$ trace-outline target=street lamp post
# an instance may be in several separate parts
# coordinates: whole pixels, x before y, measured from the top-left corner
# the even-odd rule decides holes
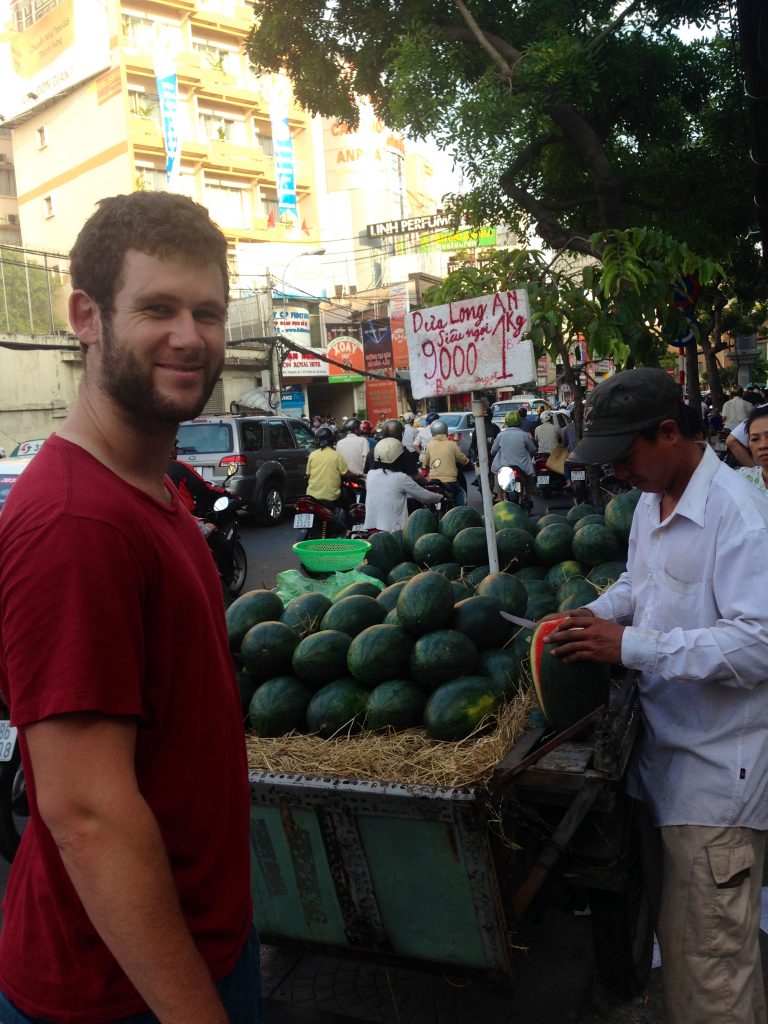
[[[287,313],[287,297],[286,293],[287,281],[287,274],[290,267],[295,261],[305,256],[323,256],[326,251],[324,247],[314,249],[301,252],[292,257],[285,266],[283,272],[281,279],[283,288],[283,305],[284,313]]]

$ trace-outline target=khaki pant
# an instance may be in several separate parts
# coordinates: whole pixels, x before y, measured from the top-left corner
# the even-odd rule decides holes
[[[660,828],[662,866],[661,901],[657,932],[662,955],[662,979],[668,1024],[767,1024],[759,945],[762,882],[765,833],[749,829],[694,826],[667,826]]]

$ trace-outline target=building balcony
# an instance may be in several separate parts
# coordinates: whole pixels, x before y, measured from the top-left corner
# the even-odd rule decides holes
[[[263,151],[258,147],[238,144],[225,140],[211,140],[208,144],[207,162],[214,168],[232,171],[242,171],[250,175],[263,177],[265,173],[265,159]]]
[[[164,141],[160,125],[154,119],[138,115],[130,114],[128,125],[129,140],[135,147],[164,150]]]
[[[191,17],[191,21],[195,24],[235,34],[242,40],[243,35],[247,33],[254,24],[254,15],[253,10],[250,6],[231,0],[201,0],[195,6],[195,10]]]

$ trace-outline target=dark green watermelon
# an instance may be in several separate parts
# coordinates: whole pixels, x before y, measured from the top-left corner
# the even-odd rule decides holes
[[[416,575],[421,571],[418,565],[412,561],[404,561],[393,567],[388,574],[386,581],[388,585],[407,580]]]
[[[293,653],[292,666],[294,674],[314,691],[345,674],[347,669],[347,656],[351,639],[345,631],[324,629],[302,640]]]
[[[511,624],[500,615],[502,608],[499,601],[492,597],[483,597],[475,595],[456,603],[449,628],[465,633],[473,642],[477,648],[497,647],[503,645],[510,636]]]
[[[387,576],[387,572],[379,566],[371,565],[365,562],[357,566],[356,566],[354,571],[367,575],[386,583]]]
[[[558,604],[557,610],[565,612],[574,610],[585,606],[596,599],[598,595],[596,588],[590,583],[585,580],[573,581],[573,588],[566,584],[557,594]],[[560,595],[565,591],[564,596]]]
[[[591,504],[583,503],[574,506],[567,512],[566,517],[567,522],[574,526],[581,519],[586,516],[596,514],[596,510]]]
[[[498,693],[506,697],[512,697],[519,691],[520,685],[519,681],[520,659],[510,650],[499,648],[489,648],[480,652],[480,660],[478,672],[490,680]]]
[[[459,532],[454,539],[452,545],[454,559],[463,566],[475,567],[487,564],[488,560],[488,553],[486,532],[484,527],[469,527]]]
[[[454,595],[454,604],[473,596],[474,592],[474,588],[466,581],[462,578],[450,581],[451,583]]]
[[[283,603],[277,594],[269,590],[257,589],[243,594],[231,603],[225,613],[227,631],[230,649],[235,652],[239,651],[243,638],[250,628],[261,622],[279,620],[283,612]]]
[[[568,559],[552,566],[546,573],[545,580],[549,584],[553,591],[557,592],[560,586],[570,578],[585,576],[585,570],[578,562],[572,559]]]
[[[482,517],[478,511],[469,505],[455,507],[447,512],[440,522],[439,527],[440,533],[444,535],[452,542],[462,529],[482,526]]]
[[[531,595],[528,600],[525,613],[525,618],[533,621],[537,621],[547,615],[559,610],[558,598],[550,592],[547,594],[541,594]]]
[[[381,591],[376,599],[383,605],[387,612],[396,605],[399,595],[408,580],[404,579],[386,587],[383,591]]]
[[[496,537],[499,566],[502,571],[514,572],[524,566],[528,566],[535,560],[534,541],[532,534],[525,530],[513,528],[506,528],[497,532]]]
[[[558,563],[573,558],[572,545],[574,533],[573,528],[563,519],[561,522],[551,524],[546,526],[537,533],[534,542],[534,548],[537,557],[542,564],[553,566]]]
[[[565,515],[558,513],[548,513],[532,521],[534,534],[537,535],[544,528],[551,525],[559,525],[567,521]]]
[[[463,672],[471,673],[476,667],[479,659],[477,649],[471,639],[461,631],[450,629],[437,630],[420,637],[413,646],[410,657],[410,675],[413,680],[427,690],[432,690]]]
[[[248,708],[247,724],[250,730],[260,737],[271,737],[283,735],[288,732],[305,730],[306,711],[312,696],[311,690],[290,674],[269,679],[259,686],[253,695]]]
[[[505,612],[518,616],[522,616],[527,605],[528,597],[524,584],[512,575],[507,573],[500,572],[486,576],[476,588],[477,596],[492,597],[498,601]]]
[[[325,614],[321,626],[321,630],[336,630],[346,634],[351,638],[355,636],[369,626],[383,622],[386,614],[386,609],[377,599],[363,595],[353,595],[333,604]]]
[[[290,673],[293,653],[299,642],[298,634],[287,624],[277,621],[267,621],[256,624],[246,633],[241,645],[240,652],[245,669],[258,682],[262,682],[272,677]]]
[[[547,574],[548,570],[546,566],[536,564],[524,567],[514,571],[513,575],[524,583],[530,580],[544,580]]]
[[[296,631],[297,635],[301,638],[318,630],[323,617],[331,606],[331,600],[325,595],[318,592],[311,592],[298,596],[287,604],[284,611],[280,617],[280,621],[288,625]]]
[[[490,679],[479,676],[466,676],[450,681],[438,687],[430,696],[425,708],[424,722],[427,733],[433,740],[458,741],[467,737],[483,724],[490,725],[501,699],[496,686]]]
[[[439,573],[450,580],[458,580],[462,574],[462,568],[458,563],[454,562],[437,563],[429,568],[434,572]]]
[[[379,582],[371,578],[371,582],[360,581],[349,584],[341,589],[332,599],[333,604],[349,596],[362,595],[377,598],[384,588]]]
[[[371,565],[375,565],[387,573],[402,560],[402,545],[395,540],[390,533],[380,532],[369,535],[368,540],[371,546],[366,555],[366,561]]]
[[[366,728],[376,731],[391,730],[398,731],[421,725],[427,697],[426,690],[410,680],[394,679],[381,683],[370,692],[367,702],[365,724]]]
[[[339,679],[329,683],[316,692],[310,699],[306,712],[306,722],[308,730],[325,738],[350,731],[357,731],[361,727],[367,707],[368,697],[367,691],[353,681],[346,679]]]
[[[362,685],[369,689],[388,679],[399,678],[407,675],[410,653],[414,641],[401,626],[385,623],[369,627],[352,640],[347,657],[348,670]],[[444,581],[449,588],[449,581]]]
[[[397,609],[396,604],[387,612],[383,621],[387,624],[392,625],[401,625],[399,618],[397,614]]]
[[[592,525],[596,524],[605,526],[605,517],[601,514],[594,514],[592,515],[587,515],[581,518],[574,523],[574,534],[587,525]]]
[[[642,492],[636,488],[629,492],[617,495],[607,504],[605,511],[605,524],[617,537],[622,544],[626,545],[629,538],[634,512]]]
[[[490,572],[490,567],[486,564],[463,572],[463,577],[469,582],[472,587],[476,588],[479,584]]]
[[[398,597],[397,612],[400,621],[406,630],[416,636],[445,627],[452,617],[454,601],[451,583],[444,575],[432,572],[426,572],[408,581]],[[391,672],[388,677],[396,677],[400,672]]]
[[[446,563],[452,560],[453,554],[451,540],[441,533],[423,534],[417,539],[413,547],[413,560],[420,567],[430,567],[440,563]]]
[[[619,561],[598,564],[587,574],[587,580],[602,590],[615,582],[626,569],[626,563]]]
[[[407,558],[412,558],[414,545],[419,537],[427,533],[435,533],[439,531],[438,523],[432,512],[425,508],[419,508],[410,514],[403,530],[403,544]]]
[[[574,535],[573,542],[573,553],[575,558],[584,565],[591,567],[603,563],[618,560],[621,553],[620,541],[614,533],[605,526],[595,524],[585,526]]]

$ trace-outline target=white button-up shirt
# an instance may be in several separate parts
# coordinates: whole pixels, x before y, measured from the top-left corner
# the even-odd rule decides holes
[[[627,625],[622,637],[622,664],[641,672],[640,690],[644,724],[629,771],[628,791],[648,802],[658,825],[741,826],[768,830],[768,498],[707,450],[671,516],[660,523],[661,494],[643,494],[635,511],[630,539],[627,572],[589,607],[595,615]]]

